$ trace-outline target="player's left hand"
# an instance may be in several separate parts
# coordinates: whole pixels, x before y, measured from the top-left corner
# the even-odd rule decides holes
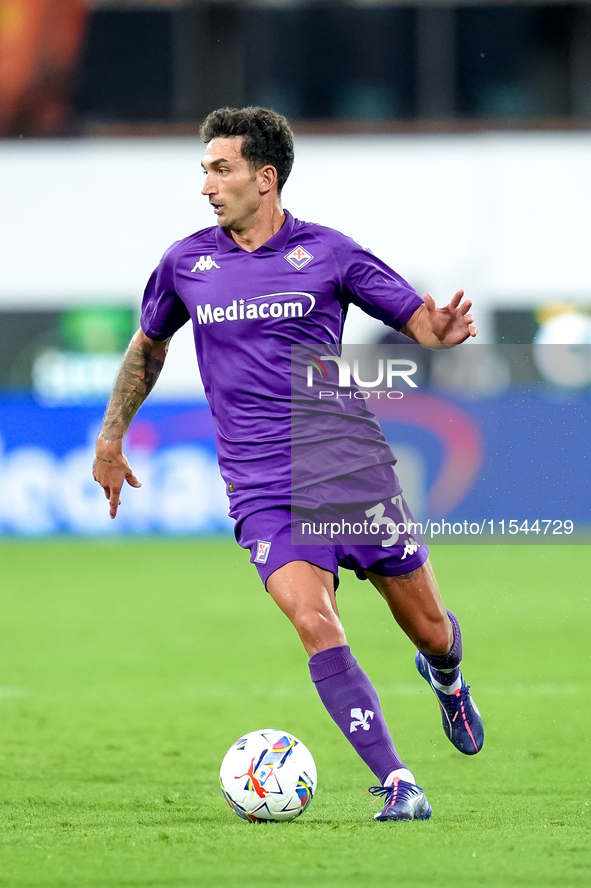
[[[425,293],[423,297],[432,332],[442,346],[449,347],[460,344],[470,337],[475,337],[478,331],[474,323],[474,319],[470,311],[473,303],[469,300],[462,301],[464,294],[464,290],[458,290],[446,307],[438,309],[434,300],[430,294]]]

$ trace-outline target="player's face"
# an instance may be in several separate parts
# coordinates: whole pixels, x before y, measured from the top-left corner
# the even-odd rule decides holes
[[[205,175],[205,182],[201,193],[207,196],[216,216],[219,225],[240,233],[246,231],[252,225],[257,212],[261,204],[261,198],[257,176],[241,153],[242,137],[214,138],[208,143],[202,164]]]

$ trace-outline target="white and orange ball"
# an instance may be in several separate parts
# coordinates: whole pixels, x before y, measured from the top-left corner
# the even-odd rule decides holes
[[[268,821],[289,821],[300,815],[311,803],[317,784],[317,771],[312,755],[303,743],[287,732],[273,729],[262,729],[244,735],[230,747],[221,765],[220,780],[222,792],[228,804],[240,818],[251,822]]]

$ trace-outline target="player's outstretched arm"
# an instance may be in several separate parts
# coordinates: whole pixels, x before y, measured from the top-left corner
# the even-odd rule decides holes
[[[438,309],[433,298],[428,293],[424,294],[424,304],[417,309],[401,331],[420,344],[432,348],[450,348],[463,342],[471,336],[477,336],[477,330],[470,310],[473,303],[469,300],[463,300],[464,290],[458,290],[446,307]]]
[[[101,485],[110,504],[110,517],[115,518],[120,501],[120,493],[125,480],[132,487],[141,487],[122,451],[123,438],[139,408],[152,390],[162,369],[170,340],[158,341],[150,339],[139,329],[132,339],[122,362],[102,424],[96,444],[96,455],[93,467],[93,477]]]

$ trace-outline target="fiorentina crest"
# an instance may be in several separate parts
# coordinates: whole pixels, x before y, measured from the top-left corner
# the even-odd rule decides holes
[[[266,563],[269,553],[271,545],[271,542],[258,540],[257,543],[257,548],[256,555],[254,559],[254,563]]]
[[[312,254],[311,254],[301,246],[298,246],[288,254],[284,258],[298,270],[300,270],[314,258]]]

